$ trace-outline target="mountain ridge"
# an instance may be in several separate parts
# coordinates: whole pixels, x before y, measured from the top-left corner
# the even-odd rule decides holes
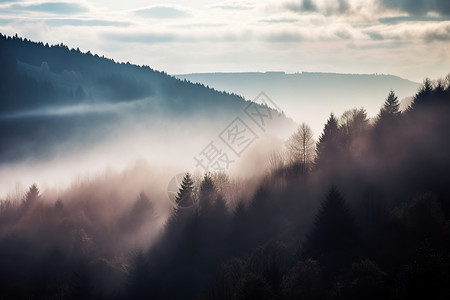
[[[44,155],[50,158],[55,152],[48,148],[58,149],[61,145],[68,151],[96,143],[103,138],[112,138],[120,132],[125,135],[135,132],[137,128],[145,132],[146,127],[149,131],[166,130],[175,135],[176,128],[195,127],[200,132],[209,136],[218,132],[252,102],[232,93],[221,92],[201,84],[178,79],[164,72],[154,70],[148,66],[140,66],[129,63],[118,63],[111,59],[99,56],[88,51],[83,53],[77,49],[70,49],[62,44],[50,46],[41,42],[35,42],[15,36],[10,37],[0,34],[0,63],[3,67],[0,73],[0,163],[19,161],[30,155]],[[283,116],[279,121],[287,126],[293,127],[294,122]]]

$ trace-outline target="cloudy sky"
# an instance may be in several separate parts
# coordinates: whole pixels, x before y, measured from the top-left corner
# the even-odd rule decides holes
[[[420,82],[426,75],[436,79],[450,72],[450,0],[350,0],[206,1],[150,1],[138,0],[116,1],[103,0],[81,1],[0,1],[0,32],[9,35],[18,34],[29,39],[53,44],[62,42],[68,46],[110,57],[116,60],[148,65],[172,74],[199,72],[283,71],[290,72],[311,71],[349,73],[389,73]]]

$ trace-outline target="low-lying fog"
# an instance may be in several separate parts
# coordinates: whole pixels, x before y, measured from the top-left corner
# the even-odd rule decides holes
[[[206,170],[195,159],[202,160],[206,166],[208,152],[218,150],[222,158],[218,164],[211,163],[208,171],[224,171],[232,177],[247,178],[257,177],[266,171],[270,154],[281,149],[286,138],[292,133],[293,127],[282,129],[276,126],[264,131],[259,127],[242,111],[234,116],[231,114],[211,116],[200,113],[182,117],[161,113],[156,106],[152,106],[152,98],[130,102],[81,104],[75,106],[55,107],[26,111],[1,116],[0,121],[7,124],[6,128],[15,128],[21,124],[35,124],[33,133],[18,131],[22,136],[18,139],[13,130],[4,135],[3,139],[14,144],[14,153],[4,153],[0,168],[0,199],[16,199],[25,192],[32,183],[36,183],[46,201],[54,201],[63,194],[65,189],[78,184],[113,174],[117,176],[127,174],[135,179],[131,182],[124,181],[128,186],[127,192],[137,196],[144,189],[153,200],[167,202],[167,185],[173,176],[189,171],[195,174],[203,174]],[[252,135],[244,137],[238,155],[225,143],[234,126],[246,127]],[[135,171],[143,176],[133,176]]]

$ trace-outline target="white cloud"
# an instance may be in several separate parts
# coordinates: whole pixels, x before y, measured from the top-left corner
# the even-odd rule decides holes
[[[226,10],[250,10],[255,8],[256,6],[256,2],[252,1],[245,1],[227,0],[229,1],[225,1],[217,2],[208,6],[210,8]]]
[[[80,4],[88,9],[62,18],[47,11],[23,11],[19,14],[9,10],[14,3],[0,4],[0,32],[12,35],[16,33],[27,38],[52,43],[60,43],[108,56],[118,60],[144,64],[172,73],[215,71],[252,71],[283,70],[288,72],[303,71],[328,71],[348,73],[391,73],[419,81],[423,76],[439,77],[444,68],[450,69],[449,54],[447,47],[450,35],[450,25],[446,18],[438,15],[412,16],[380,5],[380,0],[359,1],[351,0],[331,3],[325,0],[299,1],[222,1],[213,3],[205,0],[194,0],[187,5],[179,0],[169,4],[159,1],[132,0],[113,4],[104,0],[94,0],[88,3],[76,1],[64,3]],[[435,63],[438,56],[440,64]],[[36,4],[45,2],[27,2]]]
[[[182,6],[176,5],[155,5],[152,6],[135,10],[135,14],[142,17],[153,18],[169,19],[174,18],[183,18],[191,16],[191,11],[187,8]]]

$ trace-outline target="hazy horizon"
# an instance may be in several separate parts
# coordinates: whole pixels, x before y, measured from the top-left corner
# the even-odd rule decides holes
[[[425,77],[437,78],[445,75],[450,66],[448,49],[450,12],[446,0],[427,1],[351,0],[328,1],[318,0],[290,1],[250,1],[212,1],[198,0],[187,3],[179,0],[170,2],[134,0],[121,3],[113,3],[104,0],[82,1],[23,1],[1,1],[0,6],[0,31],[9,35],[18,34],[33,40],[47,42],[51,44],[62,43],[72,47],[113,58],[118,61],[149,65],[154,68],[173,74],[216,72],[250,72],[283,71],[291,73],[304,71],[364,74],[380,73],[391,74],[419,82]]]

